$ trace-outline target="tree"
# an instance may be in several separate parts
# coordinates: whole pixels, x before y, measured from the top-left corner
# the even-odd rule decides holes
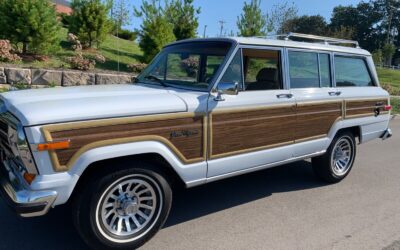
[[[290,32],[290,30],[286,30],[284,26],[285,23],[289,20],[293,19],[297,17],[298,9],[294,4],[295,3],[290,4],[287,2],[286,2],[274,5],[270,12],[268,13],[267,18],[268,32],[272,32],[276,34],[281,34]]]
[[[396,48],[393,44],[387,43],[383,46],[382,50],[382,54],[384,61],[386,65],[392,65],[393,56],[394,56],[396,52]]]
[[[201,12],[201,8],[195,8],[193,4],[194,0],[173,0],[169,3],[168,1],[166,8],[166,14],[169,22],[174,25],[173,31],[175,36],[177,40],[181,40],[196,37],[197,29],[199,25],[198,20],[198,16]]]
[[[301,33],[317,35],[319,35],[323,36],[327,34],[328,30],[328,26],[325,20],[322,16],[318,15],[311,16],[303,15],[305,16],[298,17],[288,20],[283,24],[282,29],[286,31]]]
[[[237,26],[239,30],[238,35],[244,37],[259,36],[263,36],[267,35],[267,24],[266,15],[262,13],[261,6],[261,0],[251,0],[250,5],[245,1],[243,8],[243,12],[240,17],[238,15],[237,22]]]
[[[29,52],[34,53],[47,54],[55,50],[59,46],[60,40],[58,36],[60,27],[54,6],[48,1],[38,0],[2,0],[0,3],[0,37],[11,41],[14,46],[22,45],[22,52],[25,53]]]
[[[161,6],[160,0],[142,0],[142,4],[139,10],[134,8],[135,16],[140,17],[144,20],[141,25],[141,30],[138,31],[139,39],[140,39],[139,46],[143,52],[143,61],[146,63],[150,62],[157,53],[167,44],[171,42],[176,40],[173,30],[175,26],[168,22],[168,19],[165,14],[165,10]]]
[[[113,20],[114,24],[114,33],[118,33],[122,30],[122,26],[129,25],[130,23],[130,12],[125,0],[116,0],[109,3],[112,7],[111,8],[111,19]]]
[[[355,7],[351,6],[339,6],[334,8],[331,20],[329,27],[331,31],[335,31],[344,27],[348,28],[353,30],[353,34],[351,39],[356,40],[360,43],[360,46],[369,50],[373,51],[379,48],[381,39],[376,29],[376,25],[380,22],[380,18],[373,5],[374,4],[362,2]]]
[[[109,32],[111,28],[111,22],[108,17],[108,13],[111,7],[109,4],[105,4],[98,0],[73,0],[71,5],[73,12],[70,19],[71,23],[69,29],[71,33],[73,33],[79,37],[79,39],[85,47],[92,47],[95,45],[100,46],[101,42],[103,42]]]

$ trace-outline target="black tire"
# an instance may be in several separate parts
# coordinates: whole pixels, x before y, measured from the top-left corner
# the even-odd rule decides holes
[[[143,245],[155,235],[163,226],[169,214],[172,201],[172,191],[166,176],[158,167],[151,164],[141,163],[139,168],[121,169],[110,172],[104,172],[95,176],[91,176],[91,181],[81,186],[76,195],[73,205],[73,215],[74,223],[83,240],[93,249],[135,249]],[[138,232],[127,235],[118,235],[118,233],[128,233],[128,228]],[[147,224],[142,221],[148,220],[138,215],[139,211],[149,218]],[[142,205],[147,205],[155,209],[153,210],[139,207]],[[113,214],[108,219],[104,219],[108,213],[111,209]],[[137,223],[143,222],[143,227],[141,230]],[[117,224],[113,224],[114,216],[118,220]],[[121,228],[119,232],[115,233],[111,231]],[[114,204],[110,209],[105,204]],[[117,195],[119,195],[119,199],[114,199]],[[118,225],[120,219],[122,226]],[[142,190],[145,193],[139,195]],[[145,195],[151,196],[139,198]],[[136,223],[133,218],[135,216]]]
[[[356,143],[354,135],[349,131],[344,131],[337,134],[333,140],[326,153],[323,155],[312,159],[312,164],[313,170],[316,176],[322,180],[329,183],[337,183],[343,180],[350,172],[353,166],[356,155]],[[339,147],[339,143],[343,143],[345,146],[347,142],[350,150],[348,163],[342,172],[338,169],[339,167],[333,161],[332,157],[334,156],[336,147]],[[344,165],[343,162],[340,162],[341,165]]]

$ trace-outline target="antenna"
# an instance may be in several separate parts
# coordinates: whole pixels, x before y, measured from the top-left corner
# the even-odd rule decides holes
[[[205,24],[204,29],[203,38],[207,37],[206,36],[206,31],[208,26],[206,25]]]
[[[222,20],[219,21],[220,27],[220,37],[222,37],[224,26],[226,23],[226,21]]]

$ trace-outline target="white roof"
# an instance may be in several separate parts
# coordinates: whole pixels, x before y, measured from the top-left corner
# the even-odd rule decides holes
[[[193,41],[233,41],[239,44],[247,45],[264,46],[282,47],[303,49],[307,49],[325,51],[335,52],[342,53],[348,53],[357,55],[370,56],[370,52],[360,48],[333,45],[329,45],[321,43],[301,42],[273,39],[262,38],[252,37],[229,37],[225,38],[209,38],[201,39],[203,38],[195,39],[191,39],[180,41],[173,43],[175,44]]]

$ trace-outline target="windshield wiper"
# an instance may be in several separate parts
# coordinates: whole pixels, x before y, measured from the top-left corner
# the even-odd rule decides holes
[[[168,87],[168,85],[164,83],[164,81],[157,77],[153,75],[148,75],[144,77],[144,79],[159,83],[161,85],[164,87]]]

